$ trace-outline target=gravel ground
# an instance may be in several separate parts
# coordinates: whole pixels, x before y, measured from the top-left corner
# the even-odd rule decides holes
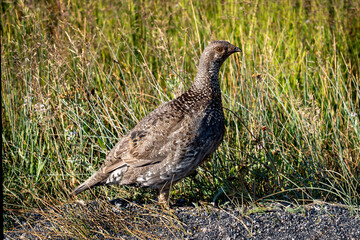
[[[139,205],[121,200],[113,200],[110,205],[105,206],[108,211],[105,214],[101,204],[94,202],[85,205],[79,204],[69,205],[47,211],[48,214],[28,213],[25,218],[6,213],[5,225],[11,222],[12,230],[5,232],[5,239],[42,239],[46,238],[55,239],[80,239],[79,235],[72,236],[70,231],[65,231],[63,225],[67,224],[66,217],[84,219],[89,219],[91,214],[92,219],[89,223],[90,233],[94,239],[230,239],[352,239],[360,239],[360,216],[359,208],[353,207],[351,211],[346,207],[338,204],[316,203],[298,207],[276,203],[272,203],[266,206],[251,208],[243,208],[227,206],[221,209],[210,205],[198,207],[172,207],[170,211],[162,211],[159,207],[152,205]],[[121,227],[113,225],[121,221]],[[59,216],[63,216],[63,220],[59,222]],[[111,212],[113,217],[107,218]],[[101,213],[100,215],[93,214],[94,212]]]

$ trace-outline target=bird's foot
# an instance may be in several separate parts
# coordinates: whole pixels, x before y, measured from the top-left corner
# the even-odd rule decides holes
[[[169,190],[161,190],[159,194],[158,201],[158,205],[161,206],[162,209],[168,210],[170,209],[170,205],[172,204],[170,200],[169,199]]]

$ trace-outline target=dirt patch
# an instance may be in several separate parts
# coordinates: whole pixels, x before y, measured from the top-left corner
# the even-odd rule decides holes
[[[85,238],[108,239],[360,239],[360,225],[359,208],[350,208],[342,205],[321,203],[299,206],[286,205],[277,203],[250,208],[229,206],[220,208],[209,205],[197,207],[179,207],[174,206],[169,210],[164,210],[154,204],[142,205],[117,199],[105,204],[97,202],[85,204],[72,204],[46,210],[41,213],[28,213],[22,216],[10,212],[5,213],[5,225],[12,225],[11,230],[5,232],[5,239],[74,239]]]

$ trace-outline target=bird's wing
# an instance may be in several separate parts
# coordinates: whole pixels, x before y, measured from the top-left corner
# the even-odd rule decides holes
[[[193,134],[195,131],[191,128],[192,124],[189,124],[191,116],[185,114],[181,111],[177,111],[170,106],[174,100],[161,106],[151,113],[136,125],[129,133],[122,137],[112,150],[108,154],[105,161],[99,170],[83,183],[74,190],[70,195],[76,195],[83,191],[98,185],[106,184],[108,179],[111,174],[116,173],[114,178],[118,178],[129,166],[135,168],[160,162],[171,155],[177,154],[178,151],[174,151],[173,146],[177,145],[179,150],[184,149],[181,146],[183,139],[177,138],[179,134],[185,132]]]
[[[172,103],[170,102],[161,106],[142,120],[127,134],[121,139],[109,153],[106,160],[101,168],[103,173],[109,173],[123,166],[140,167],[160,162],[166,158],[171,150],[167,146],[172,134],[182,128],[186,127],[184,123],[183,124],[185,118],[184,113],[175,111],[166,105]]]

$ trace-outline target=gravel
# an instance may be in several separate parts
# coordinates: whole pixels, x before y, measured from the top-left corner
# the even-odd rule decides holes
[[[83,235],[77,235],[81,230],[75,230],[79,219],[79,229],[87,229],[89,236],[95,239],[227,239],[334,239],[360,239],[360,215],[358,207],[349,207],[338,204],[317,203],[301,206],[287,205],[276,203],[249,208],[229,206],[220,208],[209,205],[204,205],[196,207],[185,207],[173,206],[170,211],[162,209],[155,205],[137,204],[118,199],[110,201],[112,205],[99,202],[93,202],[86,204],[75,203],[45,210],[40,213],[28,213],[22,216],[13,213],[5,212],[5,226],[11,226],[11,230],[5,232],[5,239],[78,239],[87,234],[82,231]]]

